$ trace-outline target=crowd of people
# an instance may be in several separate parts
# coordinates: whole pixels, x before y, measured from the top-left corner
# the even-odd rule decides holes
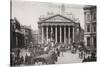
[[[83,43],[78,44],[80,45],[77,44],[77,46],[71,45],[74,47],[71,49],[74,49],[74,54],[77,50],[78,51],[79,57],[79,58],[84,60],[81,62],[89,62],[96,61],[96,50],[92,50],[86,49]],[[75,43],[74,42],[74,44],[75,44]]]
[[[26,52],[26,55],[25,56],[21,55],[20,56],[21,50],[22,49],[17,49],[16,51],[12,51],[11,54],[11,66],[14,65],[35,65],[35,63],[39,63],[37,62],[42,61],[44,65],[45,64],[54,64],[58,61],[58,57],[60,56],[64,56],[63,53],[66,52],[66,48],[68,48],[63,45],[58,46],[60,47],[54,47],[48,46],[43,48],[42,50],[42,47],[40,51],[40,48],[37,48],[36,50],[36,46],[34,51],[32,48],[28,48],[30,51],[31,52],[29,56]],[[71,45],[71,53],[74,53],[72,54],[77,53],[79,54],[79,58],[84,60],[81,62],[87,62],[96,61],[96,52],[94,52],[88,51],[81,46],[77,46],[73,45],[75,46]],[[44,57],[40,57],[43,55]],[[46,58],[45,56],[46,54],[47,56]],[[38,58],[36,57],[41,56]]]
[[[14,65],[18,65],[22,64],[24,60],[23,55],[21,58],[20,55],[20,49],[17,50],[12,52],[11,53],[10,55],[11,59],[10,57],[11,61],[10,59],[11,65],[11,66]]]
[[[29,54],[28,56],[27,52],[25,56],[21,55],[21,50],[23,49],[18,48],[17,50],[13,51],[12,51],[10,55],[12,56],[10,56],[11,58],[11,66],[16,65],[34,65],[35,63],[36,61],[37,63],[37,59],[36,58],[40,55],[41,56],[43,54],[47,54],[49,58],[50,57],[51,58],[47,59],[49,60],[44,62],[49,62],[45,64],[55,64],[57,62],[58,58],[58,56],[63,56],[63,48],[65,47],[61,46],[60,49],[58,48],[49,47],[45,49],[45,46],[44,48],[44,52],[42,51],[43,52],[39,51],[39,47],[37,50],[38,50],[37,52],[35,47],[35,52],[32,48],[28,48],[31,52],[30,56]],[[45,56],[44,59],[46,59]],[[39,52],[40,54],[38,54]],[[38,60],[40,60],[39,58]],[[41,53],[42,53],[42,54],[41,54]]]

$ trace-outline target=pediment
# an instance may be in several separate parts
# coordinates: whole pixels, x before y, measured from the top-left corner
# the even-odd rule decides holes
[[[68,18],[65,17],[60,15],[56,15],[51,17],[50,17],[44,20],[44,22],[74,22]]]

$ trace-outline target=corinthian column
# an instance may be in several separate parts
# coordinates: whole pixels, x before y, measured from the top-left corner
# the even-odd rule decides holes
[[[70,44],[70,26],[68,26],[68,44]]]
[[[60,28],[60,44],[62,41],[62,36],[61,25]]]
[[[55,43],[57,43],[57,26],[55,26]]]
[[[46,28],[46,37],[48,43],[48,25]]]
[[[64,44],[66,44],[66,26],[64,26]]]
[[[51,25],[51,40],[53,40],[52,35],[53,37],[53,27]]]
[[[74,41],[74,25],[73,27],[73,43]]]

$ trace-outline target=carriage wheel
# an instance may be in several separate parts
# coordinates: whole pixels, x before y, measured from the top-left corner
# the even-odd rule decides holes
[[[39,61],[35,62],[35,65],[42,65],[47,64],[43,61]]]
[[[35,62],[35,65],[43,65],[43,62],[41,61],[37,62]]]

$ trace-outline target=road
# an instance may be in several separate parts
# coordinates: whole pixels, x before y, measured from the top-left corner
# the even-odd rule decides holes
[[[63,56],[58,57],[58,62],[57,60],[56,64],[60,64],[73,63],[81,63],[82,61],[83,60],[78,57],[78,53],[74,54],[73,54],[70,52],[64,52]]]
[[[64,52],[63,55],[63,56],[58,57],[58,62],[57,60],[56,64],[60,64],[73,63],[81,63],[82,61],[83,60],[78,57],[78,53],[74,54],[76,53],[72,54],[71,51],[66,51],[68,52]],[[26,53],[28,56],[29,54],[30,53],[26,50],[21,50],[21,57],[23,54],[24,60],[25,58]]]

